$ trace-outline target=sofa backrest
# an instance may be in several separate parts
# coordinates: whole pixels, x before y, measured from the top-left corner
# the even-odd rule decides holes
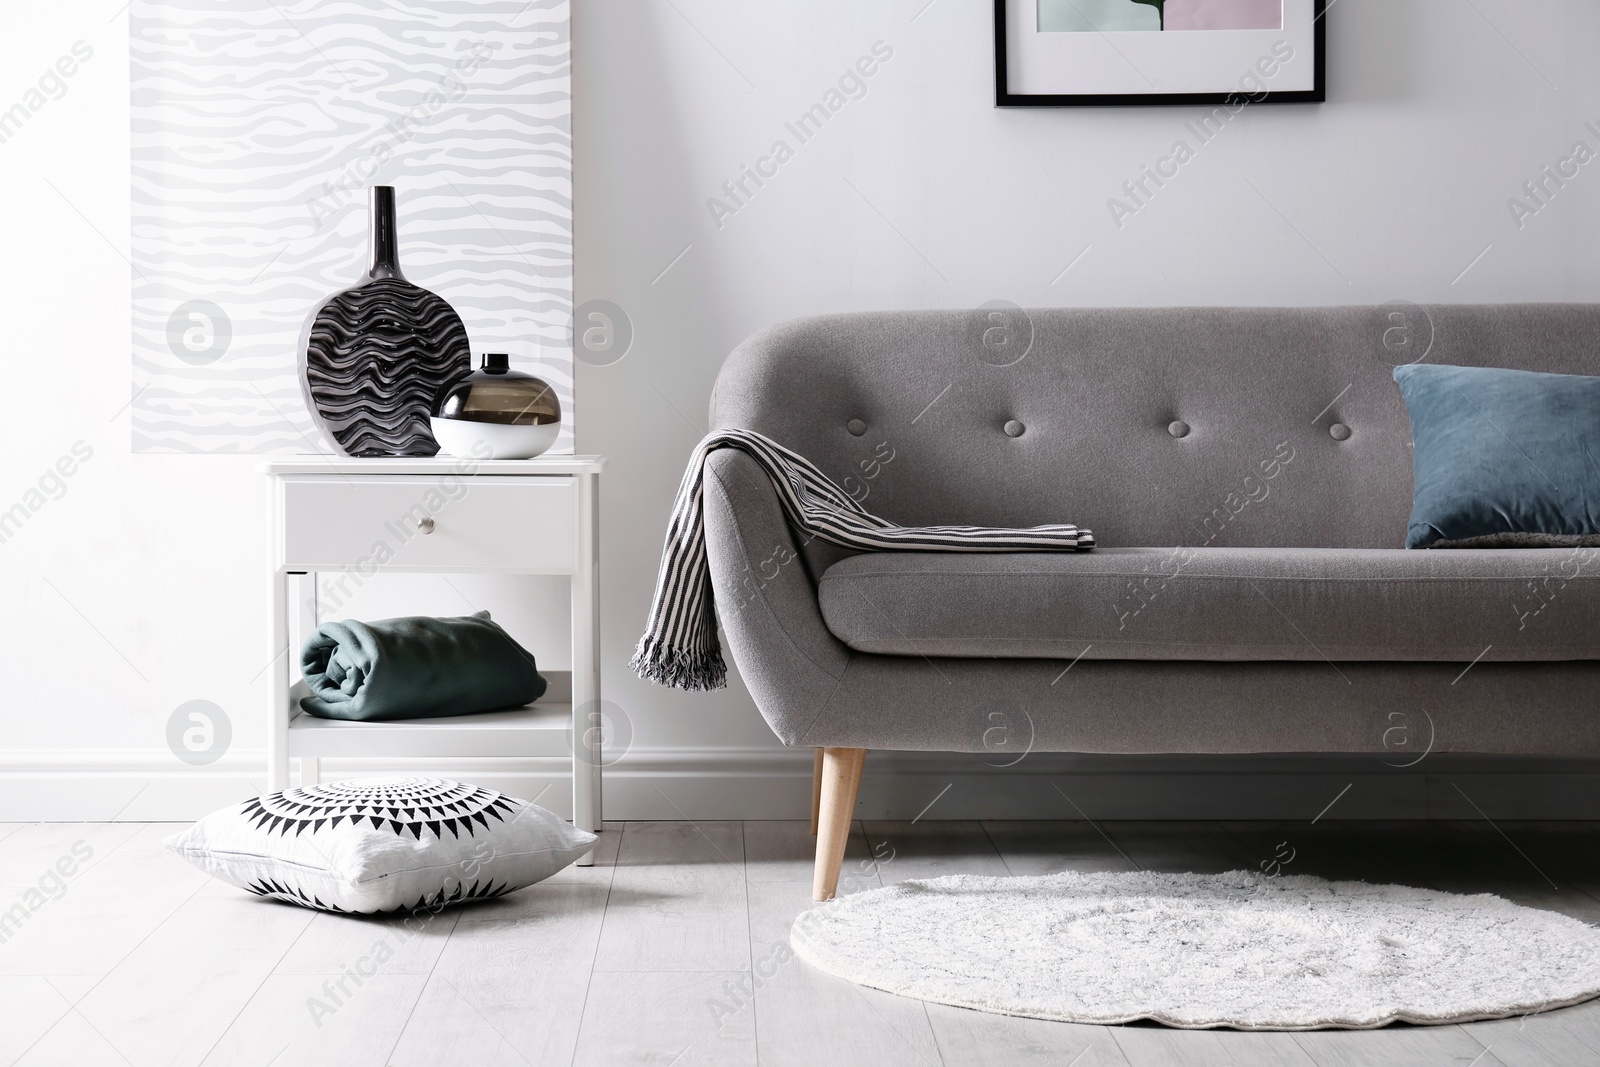
[[[1411,506],[1410,428],[1391,369],[1412,361],[1600,375],[1600,304],[1418,306],[1400,303],[1374,307],[1284,308],[1076,309],[888,312],[822,316],[791,321],[758,332],[734,350],[718,376],[711,403],[712,426],[757,429],[813,460],[875,513],[904,524],[1030,525],[1061,520],[1089,527],[1106,546],[1400,547]]]

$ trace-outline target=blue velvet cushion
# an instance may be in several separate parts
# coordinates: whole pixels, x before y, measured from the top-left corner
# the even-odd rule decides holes
[[[1463,542],[1482,544],[1594,544],[1600,536],[1600,377],[1443,365],[1406,365],[1394,369],[1411,421],[1414,449],[1414,502],[1406,539],[1407,548],[1442,547]]]

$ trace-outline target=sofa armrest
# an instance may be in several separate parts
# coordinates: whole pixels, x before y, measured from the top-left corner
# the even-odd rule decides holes
[[[755,461],[741,452],[725,448],[709,455],[704,486],[705,533],[717,611],[729,651],[764,718],[784,744],[794,744],[805,735],[841,681],[851,656],[849,649],[828,631],[820,612],[816,590],[771,483]]]

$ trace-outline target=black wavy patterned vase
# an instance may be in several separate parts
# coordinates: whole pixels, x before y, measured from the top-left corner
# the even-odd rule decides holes
[[[302,343],[302,382],[308,406],[322,431],[349,456],[433,456],[440,450],[428,422],[438,399],[449,385],[472,371],[469,339],[459,316],[444,299],[405,280],[399,266],[394,188],[377,185],[371,189],[371,266],[361,283],[328,299],[308,320]]]

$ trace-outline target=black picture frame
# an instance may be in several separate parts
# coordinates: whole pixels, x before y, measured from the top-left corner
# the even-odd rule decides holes
[[[1019,94],[1008,91],[1006,36],[1006,0],[994,0],[994,59],[996,83],[996,107],[1105,107],[1201,105],[1216,106],[1234,104],[1241,95],[1238,90],[1209,93],[1059,94]],[[1313,48],[1314,56],[1313,89],[1269,92],[1252,102],[1258,104],[1324,103],[1326,99],[1326,69],[1325,62],[1326,30],[1324,17],[1330,0],[1313,0]]]

